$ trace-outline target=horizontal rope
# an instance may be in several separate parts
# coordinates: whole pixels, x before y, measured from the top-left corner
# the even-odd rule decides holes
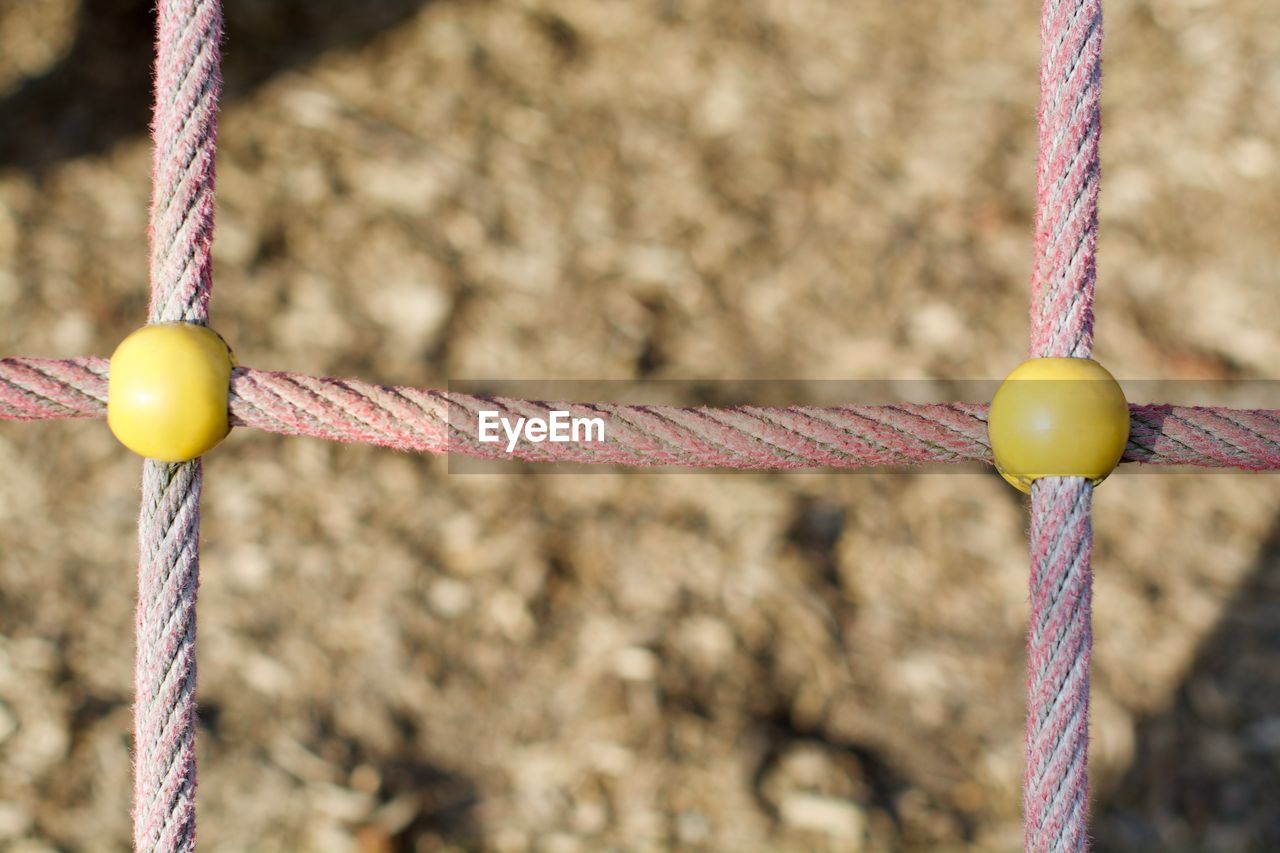
[[[0,358],[0,420],[48,420],[105,417],[109,366],[109,360],[98,358],[81,358],[62,360],[30,358]]]
[[[837,468],[991,461],[984,403],[900,404],[833,407],[763,407],[709,408],[604,404],[551,404],[373,384],[355,380],[238,368],[233,373],[230,391],[231,423],[276,433],[434,453],[450,452],[486,458],[589,463],[642,467],[671,466],[772,469]],[[1123,462],[1280,471],[1280,411],[1131,403],[1131,431]],[[52,359],[0,358],[0,421],[105,417],[109,361],[100,358]],[[461,422],[472,423],[479,409],[497,410],[506,418],[544,414],[555,407],[578,417],[603,417],[608,425],[604,443],[521,443],[508,455],[504,442],[483,445]]]

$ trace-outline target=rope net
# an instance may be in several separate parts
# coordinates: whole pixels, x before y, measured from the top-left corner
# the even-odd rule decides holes
[[[282,434],[377,445],[401,450],[547,462],[752,469],[843,468],[934,463],[992,463],[985,403],[711,408],[546,402],[477,396],[238,367],[232,374],[229,399],[231,424]],[[135,717],[134,845],[139,852],[195,849],[195,648],[201,467],[199,459],[183,464],[144,462],[139,533]],[[1091,651],[1091,485],[1082,478],[1054,477],[1034,481],[1031,502],[1026,758],[1023,800],[1027,851],[1087,849],[1089,664]],[[1100,0],[1043,0],[1041,20],[1041,88],[1030,346],[1031,356],[1088,357],[1092,351],[1099,160],[1102,22]],[[157,28],[149,322],[206,323],[212,280],[210,249],[214,223],[214,164],[222,20],[219,0],[161,0]],[[1280,471],[1280,411],[1157,405],[1130,405],[1131,430],[1123,462]],[[29,421],[105,417],[109,362],[99,358],[63,359],[0,358],[0,420]],[[606,418],[611,426],[601,442],[486,444],[468,427],[481,407],[509,417],[544,415],[553,409]]]

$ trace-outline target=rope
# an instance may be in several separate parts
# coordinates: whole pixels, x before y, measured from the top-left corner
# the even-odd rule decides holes
[[[106,414],[109,360],[100,358],[80,358],[63,360],[13,357],[0,359],[0,420],[24,421],[91,418],[104,418]]]
[[[158,7],[153,121],[153,181],[149,231],[151,296],[147,321],[152,323],[173,322],[207,323],[212,280],[211,246],[214,222],[216,114],[221,85],[219,44],[222,31],[221,0],[161,0]]]
[[[1039,146],[1034,258],[1031,286],[1031,356],[1089,357],[1092,349],[1099,159],[1102,21],[1101,0],[1043,0],[1041,24],[1042,61],[1040,75]]]
[[[474,431],[459,428],[460,414],[486,408],[508,414],[557,408],[604,416],[611,424],[603,444],[519,445],[511,456],[518,459],[649,467],[664,465],[770,469],[975,462],[992,463],[986,430],[987,404],[974,403],[918,405],[712,409],[653,406],[558,404],[469,396],[444,391],[377,385],[360,381],[237,368],[229,388],[232,424],[280,434],[378,445],[400,450],[508,459],[505,449],[477,442]],[[1280,470],[1280,410],[1130,404],[1131,430],[1124,462],[1162,466],[1195,466],[1257,471]],[[109,361],[98,358],[67,359],[0,358],[0,421],[104,418]],[[711,441],[716,435],[733,450],[718,449]]]
[[[141,851],[194,851],[196,767],[196,693],[195,612],[198,574],[199,504],[202,480],[200,460],[172,465],[146,460],[143,475],[143,495],[139,526],[140,551],[136,621],[135,699],[134,712],[135,748],[134,766],[135,780],[134,827],[135,849]]]
[[[199,500],[203,481],[199,459],[175,465],[145,460],[139,526],[140,551],[136,623],[134,809],[134,846],[136,851],[194,851],[196,828],[196,600],[198,585]],[[214,169],[217,104],[221,86],[220,67],[221,10],[219,0],[161,0],[158,6],[155,76],[153,187],[150,220],[150,300],[148,322],[206,322],[212,281],[211,243],[214,221]]]
[[[460,453],[484,458],[589,463],[644,467],[668,465],[758,469],[777,468],[844,467],[967,461],[987,454],[982,405],[961,404],[868,406],[835,408],[748,408],[718,409],[598,404],[547,403],[378,386],[360,382],[315,378],[298,374],[239,370],[234,374],[232,412],[236,422],[281,433],[379,445],[401,450]],[[484,408],[508,418],[542,416],[556,408],[577,417],[601,417],[606,421],[605,442],[557,444],[520,442],[509,455],[504,444],[481,443],[477,437],[477,413]]]
[[[1024,782],[1024,839],[1026,851],[1079,851],[1088,849],[1087,766],[1092,531],[1089,516],[1092,486],[1081,478],[1038,479],[1032,486],[1031,529],[1031,622],[1028,641],[1027,749]],[[1034,262],[1032,277],[1030,351],[1032,357],[1089,357],[1092,351],[1099,170],[1102,22],[1101,0],[1043,0],[1041,19],[1041,89]]]
[[[1031,522],[1031,603],[1028,673],[1028,712],[1024,790],[1025,847],[1029,851],[1081,850],[1087,848],[1087,761],[1090,657],[1091,649],[1091,569],[1092,533],[1090,514],[1092,487],[1082,478],[1044,478],[1033,483]]]

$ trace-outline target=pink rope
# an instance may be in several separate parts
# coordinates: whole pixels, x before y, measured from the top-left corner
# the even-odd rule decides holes
[[[201,461],[174,464],[144,461],[139,532],[140,552],[136,619],[134,809],[134,846],[136,851],[194,851],[196,828],[196,601],[198,586],[199,503],[202,484]],[[161,0],[158,6],[155,76],[153,188],[150,218],[150,322],[206,322],[212,279],[210,250],[214,221],[214,171],[217,105],[221,86],[220,68],[221,10],[219,0]],[[90,381],[83,372],[74,378]]]
[[[1043,0],[1041,23],[1042,60],[1040,74],[1039,145],[1034,260],[1031,288],[1031,356],[1089,357],[1092,349],[1099,160],[1102,25],[1101,0]]]
[[[109,360],[100,358],[82,358],[62,360],[31,358],[2,358],[0,362],[0,420],[24,421],[105,417]]]
[[[603,414],[611,424],[604,445],[519,445],[511,456],[518,459],[645,467],[665,465],[773,469],[821,467],[838,468],[992,461],[986,431],[987,405],[974,402],[923,405],[711,409],[603,404],[554,404],[582,415]],[[484,407],[508,414],[553,408],[553,404],[473,397],[443,391],[378,385],[361,381],[237,368],[229,390],[232,424],[282,434],[389,447],[398,450],[508,459],[505,450],[477,442],[474,431],[458,428],[459,413]],[[1195,466],[1257,471],[1280,470],[1280,411],[1131,403],[1131,432],[1123,462],[1165,466]],[[104,418],[109,361],[98,358],[67,359],[0,358],[0,421]],[[717,434],[733,448],[727,451],[713,443]]]
[[[1028,640],[1028,697],[1026,773],[1024,779],[1024,840],[1027,851],[1079,851],[1088,849],[1087,735],[1088,731],[1092,533],[1089,518],[1092,486],[1082,478],[1046,478],[1033,483],[1031,518],[1031,627]],[[1042,0],[1037,206],[1031,300],[1031,357],[1089,357],[1092,349],[1099,163],[1102,25],[1101,0]]]
[[[222,21],[220,0],[161,0],[158,6],[153,120],[153,181],[149,231],[151,295],[148,322],[186,322],[206,324],[212,284],[211,246],[213,233],[217,106],[221,89],[220,52]]]
[[[1030,851],[1080,850],[1087,848],[1087,765],[1092,578],[1091,573],[1092,534],[1090,512],[1092,489],[1083,478],[1044,478],[1033,483],[1031,522],[1031,604],[1028,671],[1028,712],[1024,790],[1025,847]]]
[[[377,445],[403,450],[458,453],[485,458],[588,463],[643,467],[677,465],[697,467],[762,468],[846,467],[967,461],[987,455],[982,405],[958,404],[808,408],[763,408],[709,409],[599,404],[545,403],[373,385],[359,381],[319,378],[296,374],[239,369],[233,374],[231,412],[236,423],[279,433]],[[476,438],[477,411],[494,410],[509,418],[544,414],[558,408],[581,417],[601,417],[607,424],[604,442],[558,444],[521,442],[510,455],[503,444],[483,444]]]

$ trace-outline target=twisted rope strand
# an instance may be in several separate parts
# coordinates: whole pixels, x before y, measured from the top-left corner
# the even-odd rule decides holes
[[[611,404],[541,403],[476,397],[443,391],[378,385],[361,381],[238,368],[233,372],[229,401],[232,424],[280,434],[377,445],[408,451],[506,458],[506,452],[476,441],[474,428],[462,429],[462,415],[488,408],[509,416],[521,411],[544,415],[554,407],[582,417],[603,416],[608,422],[605,444],[519,445],[512,456],[522,459],[648,467],[677,464],[697,467],[834,468],[992,461],[986,432],[987,404],[971,403],[716,409]],[[1123,462],[1151,465],[1207,467],[1257,471],[1280,470],[1280,410],[1130,404],[1131,430]],[[99,358],[55,359],[0,358],[0,420],[45,420],[105,417],[109,361]],[[718,447],[686,413],[697,411],[721,426],[737,453]]]
[[[201,461],[176,464],[144,461],[139,532],[140,552],[136,625],[134,811],[134,846],[136,851],[194,851],[196,827],[196,609],[198,582],[199,503],[202,487]],[[214,223],[216,113],[221,86],[220,67],[221,10],[219,0],[163,0],[158,4],[155,75],[153,186],[149,228],[151,296],[147,322],[184,322],[206,324],[212,283],[211,245]],[[100,405],[108,372],[96,364],[81,364],[82,372],[72,376],[82,404],[91,399]],[[34,391],[27,387],[17,401],[30,413]]]
[[[200,461],[169,465],[148,460],[144,466],[143,497],[139,526],[139,598],[136,618],[137,646],[135,677],[135,849],[151,851],[194,850],[196,766],[195,759],[195,604],[197,588],[199,512],[202,472]]]
[[[158,7],[155,73],[153,183],[149,233],[151,293],[148,322],[186,322],[206,324],[212,283],[211,247],[214,219],[216,115],[221,86],[219,42],[223,28],[219,0],[162,0]]]
[[[62,360],[27,358],[2,358],[0,362],[0,420],[43,420],[105,417],[107,394],[108,359],[82,358]]]
[[[1091,651],[1091,485],[1081,478],[1047,477],[1033,483],[1031,517],[1031,619],[1028,640],[1028,706],[1024,787],[1024,841],[1027,852],[1087,850],[1089,660]],[[1041,92],[1034,259],[1031,289],[1030,356],[1088,358],[1092,352],[1099,180],[1102,19],[1101,0],[1043,0],[1041,20]],[[1220,418],[1208,429],[1170,424],[1167,411],[1152,418],[1131,419],[1130,451],[1154,455],[1154,448],[1167,440],[1180,452],[1219,462],[1270,450],[1267,438],[1251,435],[1240,419]],[[1247,415],[1243,423],[1258,423]]]
[[[1085,479],[1055,477],[1038,480],[1032,485],[1031,560],[1031,608],[1028,664],[1028,709],[1024,795],[1025,843],[1027,851],[1078,850],[1087,848],[1087,756],[1090,654],[1091,650],[1091,569],[1092,533],[1090,515],[1092,488]]]
[[[1042,56],[1034,262],[1031,284],[1031,350],[1033,355],[1088,357],[1092,348],[1099,161],[1102,25],[1101,0],[1045,0],[1042,7],[1041,30]]]

